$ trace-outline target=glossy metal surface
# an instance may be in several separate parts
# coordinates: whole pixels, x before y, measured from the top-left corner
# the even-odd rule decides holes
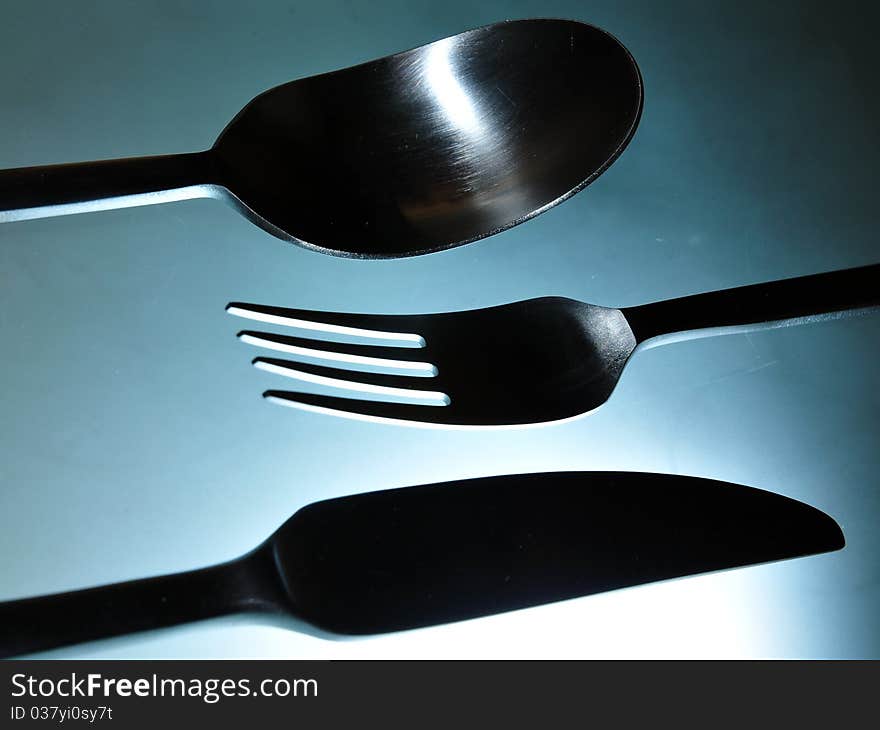
[[[590,183],[618,157],[634,133],[642,109],[642,85],[638,68],[627,50],[609,34],[585,23],[562,20],[521,20],[483,27],[369,63],[288,83],[265,92],[248,104],[225,129],[212,149],[201,153],[0,171],[0,222],[208,196],[230,199],[249,218],[272,234],[328,253],[358,257],[396,257],[435,251],[481,238],[522,222],[563,200]]]
[[[231,314],[271,324],[294,327],[305,333],[299,337],[247,330],[238,334],[245,343],[287,354],[291,359],[257,357],[253,363],[262,370],[346,393],[346,397],[286,390],[270,390],[263,394],[273,402],[331,414],[429,424],[465,426],[501,426],[556,421],[586,413],[603,404],[611,394],[637,345],[655,336],[678,332],[763,323],[794,323],[835,313],[880,305],[880,265],[876,265],[730,289],[623,309],[606,308],[563,298],[548,297],[470,311],[422,315],[362,315],[306,311],[237,303],[227,305]],[[333,343],[314,338],[340,335],[373,340],[370,344]]]
[[[490,477],[360,494],[307,505],[287,521],[259,548],[235,561],[195,571],[0,604],[0,657],[239,612],[293,616],[322,631],[343,634],[382,633],[478,617],[666,579],[836,550],[845,546],[841,529],[829,515],[794,499],[748,487],[695,477],[633,472],[565,472]]]

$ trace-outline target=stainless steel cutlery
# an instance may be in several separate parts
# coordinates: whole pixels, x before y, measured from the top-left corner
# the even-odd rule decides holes
[[[437,251],[497,233],[545,211],[594,181],[624,151],[639,123],[643,100],[641,73],[629,52],[608,33],[580,22],[542,19],[501,22],[364,64],[284,84],[257,96],[231,121],[209,151],[0,171],[0,223],[207,196],[224,198],[268,233],[325,253],[360,258],[401,257]],[[341,634],[382,633],[457,621],[670,578],[841,549],[845,539],[834,519],[800,502],[753,488],[693,477],[629,472],[559,472],[482,478],[355,495],[310,504],[296,513],[260,546],[237,560],[195,571],[0,603],[0,658],[238,612],[293,619],[308,631]],[[590,412],[607,401],[639,344],[663,335],[741,326],[793,324],[880,306],[880,264],[615,309],[552,296],[468,311],[407,315],[347,314],[238,302],[227,305],[228,313],[283,331],[249,328],[238,333],[239,340],[260,350],[252,364],[269,373],[328,390],[333,394],[275,388],[263,393],[271,402],[336,415],[435,426],[504,427],[557,421]]]
[[[602,30],[576,21],[532,19],[497,23],[360,65],[287,83],[258,95],[228,125],[210,150],[195,153],[16,169],[0,171],[0,222],[204,197],[224,198],[270,234],[323,252],[361,258],[408,256],[442,249],[482,238],[531,218],[574,194],[599,176],[624,149],[635,131],[642,108],[642,80],[633,58],[619,42]]]
[[[591,411],[607,401],[636,347],[647,339],[674,332],[779,321],[791,322],[880,305],[880,264],[735,288],[621,309],[602,307],[569,299],[549,297],[476,310],[422,315],[381,315],[320,312],[241,303],[228,304],[228,313],[262,322],[295,328],[302,336],[292,336],[247,329],[237,335],[245,343],[282,354],[284,358],[259,356],[253,362],[257,368],[303,382],[332,387],[340,396],[276,389],[263,393],[272,402],[333,414],[423,424],[466,426],[505,426],[556,421]],[[340,335],[371,341],[367,345],[326,341]]]
[[[301,509],[260,546],[237,560],[193,571],[0,604],[0,658],[233,613],[300,619],[299,630],[337,634],[372,634],[446,623],[677,577],[836,550],[844,547],[843,533],[831,517],[796,500],[748,487],[694,477],[624,472],[567,472],[489,477],[368,493],[313,503]]]

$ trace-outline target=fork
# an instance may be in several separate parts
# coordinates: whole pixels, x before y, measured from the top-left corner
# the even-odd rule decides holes
[[[639,472],[557,472],[492,476],[349,495],[305,505],[255,549],[237,559],[199,569],[73,591],[0,602],[0,659],[71,644],[238,613],[319,636],[379,634],[475,618],[662,580],[843,549],[846,537],[833,517],[809,505],[769,491],[697,477]]]
[[[383,315],[322,312],[231,302],[226,312],[260,322],[296,328],[302,336],[246,330],[237,335],[245,343],[288,355],[293,359],[259,356],[252,361],[257,368],[303,382],[345,391],[350,395],[333,395],[285,390],[267,390],[263,397],[274,403],[341,416],[424,425],[473,426],[511,426],[563,420],[592,411],[608,400],[636,346],[653,338],[674,333],[713,334],[715,328],[792,325],[875,308],[880,304],[880,264],[728,289],[619,309],[558,297],[546,297],[475,310],[421,315]]]

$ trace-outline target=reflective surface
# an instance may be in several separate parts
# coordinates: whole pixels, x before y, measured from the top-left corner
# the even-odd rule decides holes
[[[473,30],[402,53],[332,73],[301,79],[267,91],[248,104],[226,128],[212,149],[207,152],[6,170],[0,170],[0,223],[205,197],[219,197],[233,202],[248,218],[275,235],[331,254],[364,258],[408,256],[447,248],[490,235],[528,219],[575,193],[598,176],[621,152],[633,135],[642,107],[642,81],[632,57],[613,37],[589,25],[565,20],[528,20],[506,22]]]
[[[436,250],[483,237],[523,221],[588,184],[618,156],[634,132],[641,111],[642,87],[638,70],[627,50],[608,34],[586,24],[560,20],[530,20],[495,24],[354,68],[302,80],[275,89],[253,100],[222,135],[214,148],[221,182],[270,225],[314,247],[368,257],[408,255]]]

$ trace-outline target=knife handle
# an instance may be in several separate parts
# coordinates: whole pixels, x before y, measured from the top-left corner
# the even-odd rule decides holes
[[[203,569],[57,594],[48,595],[0,603],[0,658],[22,655],[67,645],[151,629],[165,627],[242,611],[271,611],[278,607],[266,588],[266,577],[278,576],[266,552],[258,550],[240,559]]]
[[[212,195],[209,153],[184,154],[131,158],[0,170],[0,223],[69,214],[152,204]]]
[[[814,318],[841,311],[880,306],[880,264],[818,274],[716,291],[622,309],[638,342],[663,334],[708,328],[747,325],[804,318]]]

